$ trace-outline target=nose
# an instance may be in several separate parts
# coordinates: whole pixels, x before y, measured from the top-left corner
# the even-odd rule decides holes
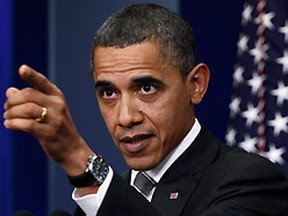
[[[129,128],[135,125],[137,125],[141,123],[144,119],[143,113],[141,110],[141,108],[133,98],[127,97],[122,96],[121,100],[119,104],[118,111],[118,122],[119,126]]]

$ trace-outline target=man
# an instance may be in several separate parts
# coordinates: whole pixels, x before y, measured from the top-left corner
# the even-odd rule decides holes
[[[111,16],[102,26],[96,34],[92,52],[92,69],[100,110],[111,136],[131,170],[121,177],[100,157],[95,154],[77,131],[70,115],[62,92],[42,75],[26,65],[21,66],[18,74],[33,87],[23,89],[9,88],[6,93],[7,99],[5,105],[4,124],[7,128],[31,133],[37,138],[48,157],[61,165],[67,174],[71,184],[76,187],[73,196],[78,205],[75,215],[184,215],[195,216],[268,215],[288,216],[288,182],[285,176],[269,161],[259,156],[226,146],[214,138],[195,118],[194,105],[199,104],[207,90],[210,71],[204,63],[195,64],[195,47],[191,29],[187,23],[176,14],[162,7],[151,4],[139,4],[130,6]]]

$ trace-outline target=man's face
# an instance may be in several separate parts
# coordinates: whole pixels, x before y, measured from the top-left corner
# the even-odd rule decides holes
[[[121,152],[126,162],[130,168],[140,170],[145,170],[153,168],[161,162],[180,142],[189,130],[194,122],[194,113],[189,94],[186,82],[181,76],[179,71],[164,61],[161,56],[157,44],[150,42],[143,43],[129,46],[125,48],[97,47],[94,52],[94,66],[93,75],[96,83],[97,97],[102,116],[117,147]]]

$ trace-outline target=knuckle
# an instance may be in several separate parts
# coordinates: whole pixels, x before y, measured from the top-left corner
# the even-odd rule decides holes
[[[64,118],[61,114],[59,117],[58,115],[56,119],[55,120],[54,125],[53,129],[54,127],[54,133],[57,134],[57,131],[60,130],[61,126],[62,126],[65,119]]]
[[[40,86],[46,86],[49,82],[46,78],[42,73],[38,73],[37,76],[37,84]]]
[[[55,102],[56,106],[58,111],[62,114],[66,111],[66,104],[62,97],[56,97]]]
[[[27,104],[25,107],[25,110],[24,108],[23,113],[24,117],[28,118],[32,116],[35,116],[36,111],[35,110],[31,105]]]
[[[31,121],[27,121],[25,127],[25,131],[32,134],[34,132],[35,128],[35,121],[33,120],[29,120]]]
[[[24,98],[30,99],[33,95],[34,94],[34,90],[31,88],[26,88],[22,90],[22,94]]]
[[[60,96],[61,97],[63,97],[63,93],[62,92],[55,84],[51,83],[53,89],[55,90],[56,94]]]

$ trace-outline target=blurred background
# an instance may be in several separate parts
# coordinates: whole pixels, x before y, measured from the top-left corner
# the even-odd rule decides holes
[[[124,6],[138,2],[148,2],[160,4],[179,13],[189,21],[193,28],[196,39],[199,61],[204,62],[210,67],[211,73],[210,84],[207,95],[202,104],[197,107],[197,118],[223,142],[228,142],[227,133],[230,124],[231,114],[229,107],[234,90],[233,75],[239,52],[238,42],[243,23],[244,0],[233,1],[183,0],[158,0],[152,1],[120,0],[109,0],[105,1],[95,0],[43,0],[39,1],[25,0],[0,0],[0,108],[2,114],[5,100],[5,90],[10,86],[21,88],[28,86],[18,76],[17,70],[21,64],[28,64],[49,77],[64,93],[74,120],[81,134],[97,153],[102,154],[117,172],[121,173],[127,168],[120,154],[116,149],[109,136],[98,110],[93,81],[89,69],[90,51],[93,35],[100,25],[111,13]],[[58,165],[48,160],[42,151],[36,139],[29,135],[18,131],[8,131],[3,127],[2,118],[0,128],[0,215],[11,215],[18,210],[28,210],[37,215],[47,215],[55,209],[62,209],[72,213],[75,206],[71,198],[73,188],[69,185],[65,174]],[[288,133],[288,119],[279,134]],[[287,153],[283,150],[281,156],[286,163]],[[284,94],[283,105],[287,106],[287,99]],[[288,85],[286,73],[283,85]],[[258,1],[249,1],[254,3]]]

